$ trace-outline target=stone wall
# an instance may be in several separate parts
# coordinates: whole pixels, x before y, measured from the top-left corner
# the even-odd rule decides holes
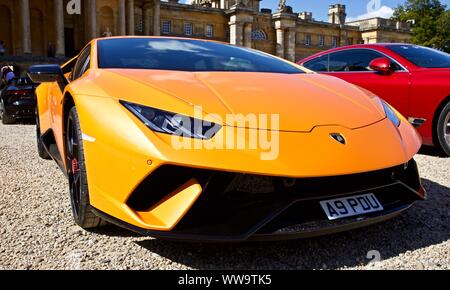
[[[242,1],[236,8],[234,0],[207,0],[195,1],[197,5],[187,5],[174,1],[166,2],[158,0],[81,0],[82,6],[81,15],[68,15],[65,10],[68,0],[0,0],[0,40],[6,41],[7,55],[20,55],[45,56],[50,42],[57,56],[73,56],[93,37],[124,35],[160,35],[162,22],[170,21],[171,31],[166,35],[213,39],[260,50],[294,61],[320,51],[347,44],[385,42],[410,42],[411,30],[409,24],[378,18],[368,19],[342,24],[346,14],[344,5],[329,5],[330,22],[315,21],[312,13],[305,11],[299,14],[291,12],[287,7],[282,12],[260,9],[265,1],[255,0]],[[192,35],[185,35],[185,25],[192,25]],[[207,36],[206,30],[208,26],[213,26],[213,36]]]
[[[228,19],[225,14],[224,10],[212,8],[198,7],[183,4],[165,3],[161,3],[161,22],[166,21],[170,21],[172,30],[171,33],[161,33],[162,35],[169,36],[186,36],[184,32],[184,25],[188,23],[193,25],[193,34],[188,37],[200,38],[207,38],[227,42],[228,40]],[[206,37],[206,25],[213,25],[213,37]]]

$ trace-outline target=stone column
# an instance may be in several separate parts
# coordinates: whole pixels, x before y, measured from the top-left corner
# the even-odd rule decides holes
[[[290,61],[295,62],[296,55],[295,51],[296,43],[296,29],[294,28],[289,28],[286,33],[287,35],[285,51],[285,58]]]
[[[243,25],[239,23],[231,23],[230,26],[230,43],[234,45],[243,46]]]
[[[128,0],[127,5],[127,34],[130,35],[134,35],[135,33],[135,28],[134,9],[134,0]]]
[[[31,54],[32,52],[31,35],[30,22],[29,1],[30,0],[20,0],[20,2],[21,24],[22,40],[23,54]]]
[[[220,0],[220,7],[218,8],[223,9],[227,9],[230,7],[226,7],[227,5],[226,6],[226,1],[224,0]]]
[[[119,21],[118,34],[119,35],[121,36],[126,35],[126,9],[125,0],[118,0],[118,17]]]
[[[64,1],[56,0],[54,0],[54,12],[56,34],[56,56],[64,56],[65,54],[65,50],[64,29]]]
[[[279,12],[272,15],[272,19],[274,20],[274,27],[276,30],[276,52],[277,56],[291,60],[295,59],[295,36],[297,16],[293,14]]]
[[[153,35],[158,36],[160,35],[160,22],[161,24],[160,15],[160,0],[154,0],[153,15]]]
[[[246,23],[244,26],[244,46],[250,48],[252,47],[252,40],[251,36],[252,32],[252,23]]]
[[[143,8],[143,17],[144,31],[144,35],[150,35],[152,26],[153,26],[153,23],[150,22],[152,13],[150,5],[146,4],[145,4]]]
[[[87,0],[87,6],[88,20],[87,37],[89,42],[92,39],[97,37],[97,23],[96,19],[97,15],[96,6],[96,0]]]
[[[229,17],[229,21],[228,23],[230,31],[230,43],[234,45],[251,47],[251,32],[253,20],[254,11],[248,8],[243,7],[239,6],[232,6],[231,9],[226,11],[226,13]]]
[[[344,46],[346,45],[347,37],[347,32],[343,29],[343,25],[341,23],[340,28],[339,35],[339,39],[338,46]]]
[[[284,29],[280,28],[276,29],[276,55],[279,57],[284,58],[284,50],[285,52],[284,43]]]

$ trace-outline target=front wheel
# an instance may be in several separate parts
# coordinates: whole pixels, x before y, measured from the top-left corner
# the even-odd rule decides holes
[[[84,156],[84,152],[82,140],[82,136],[79,119],[76,107],[73,107],[70,111],[67,121],[66,134],[66,160],[67,162],[71,202],[74,220],[79,226],[85,229],[98,227],[104,224],[101,218],[97,217],[91,210],[89,202],[89,197],[88,184]]]
[[[450,101],[443,109],[439,117],[437,124],[437,135],[439,143],[444,152],[449,156],[450,156]]]

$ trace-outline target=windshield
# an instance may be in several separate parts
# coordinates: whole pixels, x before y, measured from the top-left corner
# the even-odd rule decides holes
[[[187,71],[197,72],[204,71],[261,72],[295,74],[304,72],[295,66],[277,58],[254,50],[223,44],[198,40],[151,38],[118,38],[116,39],[106,39],[98,41],[98,68],[144,69]]]
[[[425,47],[410,45],[389,45],[388,48],[418,66],[426,68],[450,68],[450,55],[444,52],[429,48]]]
[[[34,84],[31,80],[30,78],[26,77],[23,77],[15,79],[16,86],[17,85],[24,86],[28,85],[32,85]]]

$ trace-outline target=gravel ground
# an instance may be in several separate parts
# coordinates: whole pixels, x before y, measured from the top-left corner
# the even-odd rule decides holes
[[[38,159],[35,146],[35,127],[31,125],[18,125],[6,126],[0,125],[0,269],[316,269],[320,268],[333,269],[450,269],[450,158],[437,157],[434,149],[426,149],[417,157],[424,184],[429,194],[429,200],[416,205],[398,218],[370,227],[330,236],[285,242],[233,244],[203,244],[170,242],[139,236],[113,226],[109,226],[92,232],[84,231],[74,225],[71,215],[67,183],[54,162]]]

